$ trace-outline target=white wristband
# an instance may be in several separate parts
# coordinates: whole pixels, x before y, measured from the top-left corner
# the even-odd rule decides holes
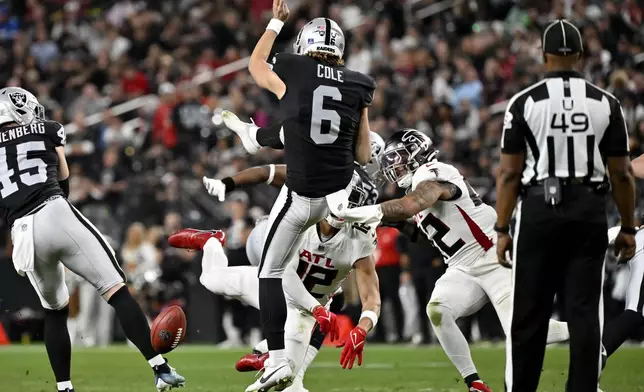
[[[266,182],[266,184],[272,184],[275,174],[275,166],[274,164],[270,164],[269,167],[269,176]]]
[[[365,318],[367,318],[371,320],[372,324],[372,328],[374,328],[376,325],[378,321],[378,316],[375,312],[370,310],[365,310],[367,311],[363,311],[360,317],[360,319]]]
[[[277,34],[279,34],[284,25],[284,22],[278,19],[272,18],[274,19],[271,19],[267,27],[266,26],[266,30],[271,30],[275,32]]]

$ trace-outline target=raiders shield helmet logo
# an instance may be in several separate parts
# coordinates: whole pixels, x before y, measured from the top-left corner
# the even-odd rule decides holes
[[[19,92],[15,92],[8,94],[8,95],[11,101],[17,108],[21,108],[25,106],[27,102],[27,98],[26,94]]]

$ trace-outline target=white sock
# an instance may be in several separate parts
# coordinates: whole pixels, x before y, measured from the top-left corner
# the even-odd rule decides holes
[[[214,238],[209,238],[203,248],[203,253],[202,268],[203,272],[207,272],[213,268],[224,268],[228,266],[228,260],[223,248],[221,244],[218,240]]]
[[[258,344],[254,346],[253,350],[261,352],[262,354],[268,352],[267,340],[263,340],[258,343]]]
[[[277,350],[269,350],[269,358],[271,362],[271,364],[279,364],[286,361],[285,351],[287,351],[284,349],[281,349]]]
[[[472,359],[470,350],[466,339],[459,328],[452,313],[448,308],[438,305],[434,305],[429,312],[439,312],[434,315],[434,320],[438,321],[439,325],[432,324],[433,329],[444,351],[463,378],[477,372],[477,371]],[[430,313],[430,319],[433,317]]]
[[[312,346],[308,346],[308,348],[300,369],[296,377],[297,378],[301,380],[303,380],[306,371],[317,355],[319,351],[318,349]]]
[[[64,391],[67,389],[73,389],[73,387],[71,381],[66,381],[62,382],[58,382],[57,385],[57,389],[60,391]]]
[[[165,364],[166,362],[162,355],[158,355],[148,360],[148,362],[151,367],[159,366]]]
[[[249,132],[248,131],[249,138],[255,146],[259,149],[263,148],[262,147],[257,140],[257,134],[259,127],[255,126],[251,126],[248,128]]]
[[[550,318],[547,339],[547,344],[549,344],[568,341],[570,337],[567,323],[555,320]]]

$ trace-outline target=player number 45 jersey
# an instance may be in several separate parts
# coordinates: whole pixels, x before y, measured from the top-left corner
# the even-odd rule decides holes
[[[451,266],[459,265],[466,266],[472,265],[495,245],[496,234],[493,228],[496,220],[496,213],[493,208],[483,203],[479,196],[471,187],[455,167],[441,162],[430,162],[420,167],[414,174],[412,181],[412,190],[415,190],[418,184],[424,181],[448,182],[458,186],[458,191],[452,200],[439,200],[433,206],[418,213],[414,218],[417,225],[443,254],[446,263]]]
[[[297,260],[292,261],[287,268],[295,268],[307,291],[323,305],[327,303],[332,294],[337,290],[348,276],[357,260],[373,254],[377,244],[375,230],[367,226],[359,224],[346,224],[335,236],[323,243],[315,226],[309,228],[304,235],[304,240],[298,251]]]

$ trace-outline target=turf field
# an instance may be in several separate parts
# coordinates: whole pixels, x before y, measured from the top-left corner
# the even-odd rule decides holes
[[[456,372],[438,347],[417,347],[367,346],[363,368],[343,371],[337,364],[340,351],[332,348],[323,349],[305,380],[305,384],[311,392],[387,392],[393,391],[418,392],[465,392],[465,387]],[[126,392],[153,392],[152,373],[136,352],[124,346],[115,346],[108,349],[78,349],[73,352],[73,381],[77,392],[121,391]],[[207,346],[194,346],[186,345],[179,348],[168,356],[172,363],[187,379],[187,386],[181,391],[242,392],[252,381],[254,373],[239,374],[234,369],[235,360],[245,351],[217,350]],[[10,346],[0,349],[0,392],[49,392],[56,390],[43,346]],[[611,358],[603,375],[601,386],[607,392],[627,392],[644,391],[644,373],[643,369],[644,348],[625,347]],[[504,349],[500,347],[492,348],[477,347],[472,351],[480,373],[495,391],[503,391],[502,381],[504,357]],[[567,362],[567,348],[552,348],[548,350],[539,392],[563,392]]]

